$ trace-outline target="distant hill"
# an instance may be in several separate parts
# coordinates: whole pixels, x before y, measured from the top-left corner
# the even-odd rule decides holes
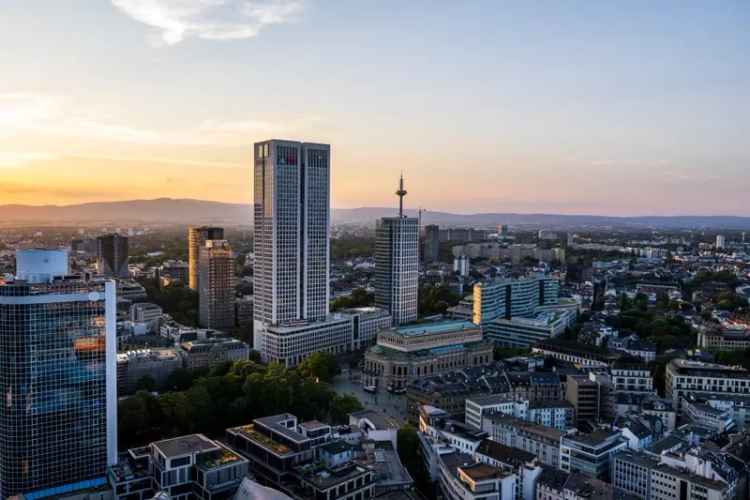
[[[16,205],[0,205],[0,220],[6,224],[31,223],[48,224],[52,223],[131,222],[177,224],[204,223],[219,223],[231,225],[250,224],[252,215],[250,205],[225,203],[187,199],[160,198],[151,200],[138,200],[115,202],[100,202],[61,206],[50,205],[40,206]]]
[[[213,223],[227,225],[250,225],[252,221],[252,207],[248,204],[235,204],[189,199],[160,198],[151,200],[136,200],[116,202],[103,202],[61,206],[0,205],[0,225],[39,224],[104,223],[194,224]],[[494,227],[498,224],[507,224],[513,226],[537,226],[567,228],[578,227],[599,227],[616,226],[678,228],[750,229],[750,217],[714,216],[666,216],[620,217],[584,215],[494,213],[461,214],[429,211],[423,214],[423,224],[435,224],[450,226]],[[397,209],[384,207],[363,207],[352,209],[333,209],[333,220],[335,224],[372,225],[378,218],[395,215]],[[407,215],[416,216],[416,210],[407,210]]]

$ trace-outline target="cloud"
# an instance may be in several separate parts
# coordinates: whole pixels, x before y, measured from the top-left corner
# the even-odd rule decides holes
[[[303,9],[303,0],[111,0],[113,5],[131,18],[158,30],[158,37],[154,40],[159,44],[174,45],[190,37],[212,40],[232,40],[253,38],[266,26],[288,22],[294,19]]]
[[[13,133],[19,129],[25,128],[41,121],[48,120],[57,114],[60,106],[59,100],[51,96],[27,93],[23,92],[12,92],[10,93],[0,93],[0,135],[7,135]]]
[[[56,159],[57,155],[45,152],[20,152],[0,151],[0,168],[7,167],[16,167],[39,161],[46,161]]]
[[[285,135],[307,130],[321,121],[319,117],[298,115],[275,117],[274,121],[251,118],[235,120],[221,120],[207,119],[193,126],[175,129],[163,129],[130,125],[109,118],[63,98],[42,94],[20,93],[0,93],[0,137],[7,137],[22,133],[30,133],[59,138],[75,138],[96,141],[153,146],[166,145],[189,146],[247,146],[255,138]],[[23,158],[7,156],[5,163],[7,164]]]

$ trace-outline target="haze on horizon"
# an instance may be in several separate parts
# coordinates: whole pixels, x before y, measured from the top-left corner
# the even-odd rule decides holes
[[[406,175],[408,206],[455,212],[520,212],[619,215],[750,215],[750,149],[747,145],[750,134],[750,2],[706,2],[478,2],[270,0],[74,0],[70,2],[8,0],[0,17],[0,41],[5,48],[0,68],[0,203],[59,204],[168,197],[247,203],[251,201],[252,142],[274,137],[331,143],[335,207],[392,206],[399,171]]]

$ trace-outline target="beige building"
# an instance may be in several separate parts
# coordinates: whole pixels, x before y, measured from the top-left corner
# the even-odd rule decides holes
[[[493,343],[484,340],[481,327],[467,321],[442,321],[388,329],[378,335],[377,345],[369,348],[365,355],[365,362],[362,380],[365,386],[395,389],[405,388],[408,383],[419,377],[433,376],[463,368],[488,365],[493,359]]]
[[[188,283],[190,288],[197,291],[199,288],[199,262],[200,250],[205,244],[206,240],[224,240],[224,234],[223,228],[202,226],[196,227],[190,226],[188,229]]]

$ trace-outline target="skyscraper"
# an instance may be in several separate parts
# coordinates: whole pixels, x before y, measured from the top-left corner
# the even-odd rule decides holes
[[[330,145],[277,140],[255,143],[254,184],[254,323],[253,346],[265,361],[294,366],[316,351],[337,354],[354,350],[370,343],[380,329],[391,325],[391,317],[386,311],[370,308],[329,314],[330,182]]]
[[[17,253],[17,275],[15,280],[0,286],[0,392],[3,396],[0,405],[0,499],[23,493],[29,498],[58,497],[63,493],[106,484],[106,467],[115,463],[117,458],[116,329],[116,286],[114,281],[88,283],[68,275],[68,252],[61,250],[24,250]]]
[[[128,263],[128,253],[129,251],[128,238],[115,233],[97,237],[97,272],[101,275],[108,277],[125,278],[129,278]]]
[[[199,261],[199,319],[202,327],[217,329],[230,328],[234,326],[234,303],[235,299],[234,282],[234,257],[229,243],[225,240],[207,240],[200,250]]]
[[[438,225],[427,225],[425,228],[425,236],[423,257],[425,264],[437,262],[439,261],[440,241],[440,231]]]
[[[716,238],[715,245],[716,249],[724,249],[726,245],[726,237],[720,234],[716,236]]]
[[[323,321],[329,313],[330,159],[330,145],[280,140],[271,140],[255,144],[254,193],[254,234],[255,256],[254,281],[254,321],[276,325],[299,321]]]
[[[207,240],[224,240],[224,228],[203,226],[196,227],[190,226],[188,229],[188,284],[190,289],[199,290],[199,258],[200,250],[204,245]]]
[[[386,217],[379,220],[376,229],[375,268],[375,304],[391,312],[395,326],[417,320],[418,296],[418,258],[419,227],[417,218],[407,218],[403,212],[403,197],[407,194],[401,177],[399,189],[396,193],[399,197],[399,217]]]

